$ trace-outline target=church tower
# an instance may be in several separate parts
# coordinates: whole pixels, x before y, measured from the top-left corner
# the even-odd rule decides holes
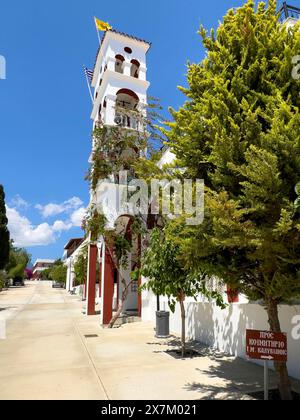
[[[115,109],[117,104],[130,109],[136,109],[140,106],[146,105],[147,101],[147,92],[149,85],[147,78],[146,55],[150,47],[149,43],[135,37],[113,30],[106,31],[97,54],[92,84],[95,90],[94,95],[94,104],[91,117],[94,122],[94,126],[99,122],[105,125],[121,125],[125,127],[136,128],[133,121],[123,119],[121,115],[116,114]]]
[[[135,118],[135,111],[146,117],[147,109],[147,91],[150,84],[147,80],[147,74],[146,55],[152,44],[139,38],[114,30],[107,30],[104,35],[98,50],[93,74],[92,85],[94,89],[94,101],[91,116],[93,123],[93,128],[104,127],[120,127],[126,134],[127,130],[138,132],[144,130],[139,118]],[[116,302],[122,290],[117,271],[113,263],[111,256],[105,246],[105,242],[98,238],[97,245],[91,242],[89,246],[89,258],[87,278],[87,314],[92,316],[95,312],[95,284],[100,279],[96,279],[96,272],[100,271],[101,282],[100,288],[101,324],[107,325],[111,319],[113,311],[116,307]],[[116,228],[117,224],[123,225],[125,232],[131,222],[127,215],[120,213],[115,207],[112,199],[104,194],[112,189],[105,180],[100,180],[95,191],[91,190],[91,205],[101,205],[110,229]],[[141,298],[137,287],[131,287],[128,296],[125,309],[135,311],[137,315],[141,316]],[[130,267],[128,272],[121,275],[130,277]],[[100,261],[100,270],[95,269]],[[95,147],[95,138],[93,144],[93,151]],[[111,178],[114,178],[115,174],[111,174]],[[137,243],[136,249],[140,247]]]

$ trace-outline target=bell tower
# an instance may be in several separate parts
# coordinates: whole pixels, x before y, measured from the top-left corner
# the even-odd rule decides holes
[[[91,116],[95,126],[98,122],[104,125],[119,125],[136,129],[135,125],[135,121],[124,118],[116,113],[115,109],[118,104],[129,109],[141,109],[147,104],[147,91],[150,84],[147,79],[146,55],[151,45],[147,42],[138,38],[113,30],[106,32],[103,38],[97,55],[92,83],[94,89],[94,104]]]
[[[107,30],[104,35],[98,50],[93,74],[92,85],[94,89],[94,101],[91,116],[94,129],[98,127],[119,127],[125,134],[127,130],[139,132],[146,130],[137,115],[147,116],[147,91],[150,84],[147,79],[146,55],[151,46],[149,42],[115,30]],[[122,286],[118,278],[118,274],[110,252],[107,248],[103,239],[98,238],[97,245],[91,242],[89,246],[89,258],[87,278],[87,315],[95,315],[95,294],[96,272],[101,273],[101,284],[99,288],[101,292],[100,304],[101,308],[101,324],[107,325],[111,319],[113,311],[116,307],[115,303],[122,292]],[[131,222],[126,214],[119,213],[111,197],[105,195],[107,191],[111,191],[113,187],[104,180],[100,180],[95,192],[91,190],[91,205],[100,204],[108,221],[109,229],[115,229],[117,224],[122,225],[127,233]],[[127,300],[126,309],[134,309],[140,316],[141,308],[141,298],[136,287],[131,287]],[[130,278],[130,272],[121,275]],[[96,266],[101,260],[99,271]],[[92,145],[95,151],[95,138]],[[130,257],[134,259],[134,251]],[[114,179],[114,173],[110,177]],[[123,188],[119,186],[115,188]]]

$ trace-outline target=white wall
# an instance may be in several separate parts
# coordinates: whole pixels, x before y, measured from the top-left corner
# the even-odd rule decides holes
[[[67,291],[71,291],[73,289],[74,285],[75,276],[74,269],[74,265],[79,255],[82,251],[83,247],[87,245],[87,238],[73,253],[70,257],[66,258],[65,263],[67,267],[66,284],[66,289]]]
[[[191,339],[195,339],[220,350],[239,357],[246,358],[245,353],[245,333],[247,329],[269,330],[267,315],[263,307],[257,304],[242,303],[230,304],[227,309],[221,310],[214,304],[202,302],[195,302],[192,300],[187,300],[186,306],[187,316],[186,326],[187,336]],[[279,311],[282,329],[288,336],[288,362],[289,374],[295,378],[300,379],[300,365],[299,361],[300,351],[300,339],[296,340],[292,338],[291,331],[296,326],[291,323],[294,316],[300,314],[300,305],[295,306],[281,305]],[[156,298],[152,293],[147,292],[143,292],[142,299],[143,304],[142,311],[142,319],[155,322]],[[180,308],[177,304],[175,314],[170,313],[170,331],[180,335],[181,327]],[[161,309],[168,309],[167,299],[160,297]]]
[[[103,71],[105,66],[109,61],[110,59],[114,59],[117,54],[121,55],[125,58],[125,62],[130,63],[132,59],[136,59],[140,62],[140,66],[146,73],[146,53],[149,47],[148,45],[125,36],[111,32],[105,34],[105,40],[102,45],[101,50],[97,59],[97,64],[95,70],[98,74],[97,81],[95,85],[96,89],[99,87],[100,80],[103,75]],[[125,47],[130,47],[132,50],[132,54],[129,54],[124,51]],[[100,71],[102,66],[102,73]]]
[[[173,163],[176,157],[174,153],[171,152],[169,148],[167,148],[163,153],[161,158],[159,162],[158,163],[158,167],[161,168],[164,166],[164,165]]]

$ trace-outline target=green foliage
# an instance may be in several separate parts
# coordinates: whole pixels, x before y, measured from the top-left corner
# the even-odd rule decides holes
[[[95,191],[99,180],[107,179],[110,175],[115,174],[122,170],[127,170],[133,177],[135,166],[147,165],[146,157],[144,151],[150,155],[155,154],[165,138],[158,126],[165,120],[159,113],[162,109],[157,98],[148,97],[148,105],[139,104],[139,109],[128,109],[116,104],[115,111],[125,118],[136,121],[136,128],[131,128],[119,126],[107,126],[100,124],[97,125],[93,133],[93,149],[91,166],[88,173],[87,178],[91,183],[92,190]]]
[[[95,191],[98,183],[101,180],[107,179],[112,173],[117,173],[121,170],[130,170],[133,164],[139,157],[139,151],[145,149],[147,144],[147,137],[146,135],[135,130],[125,129],[121,127],[116,127],[98,126],[94,132],[94,147],[92,157],[92,161],[88,176],[91,183],[92,190]]]
[[[39,278],[43,280],[53,280],[51,276],[51,273],[52,267],[50,267],[40,272]]]
[[[51,267],[49,275],[49,278],[57,282],[64,283],[66,282],[67,268],[67,267],[61,260],[57,260],[53,266]]]
[[[132,235],[136,236],[141,235],[145,235],[147,232],[144,222],[141,217],[137,216],[133,219],[131,226],[131,231]]]
[[[0,292],[5,286],[7,277],[6,276],[6,272],[4,270],[0,270]]]
[[[209,292],[205,286],[206,280],[204,275],[200,275],[196,273],[192,273],[184,267],[181,261],[180,248],[178,244],[173,239],[169,237],[167,232],[155,228],[151,233],[149,246],[146,250],[142,262],[142,274],[149,280],[144,284],[143,289],[152,290],[154,294],[168,296],[170,309],[174,312],[176,303],[186,297],[192,297],[196,299],[200,293],[210,298],[216,299],[218,305],[223,308],[225,307],[222,297],[216,292]]]
[[[131,241],[127,240],[124,236],[120,235],[115,235],[114,242],[114,252],[118,261],[123,263],[123,265],[126,265],[127,258],[127,253],[130,252],[131,248]]]
[[[104,235],[105,231],[105,226],[107,221],[105,216],[103,214],[99,213],[95,210],[95,211],[91,210],[86,216],[84,220],[84,228],[86,232],[86,233],[91,235],[91,239],[92,241],[96,241],[101,235]]]
[[[4,269],[9,259],[10,239],[10,235],[7,227],[8,221],[6,214],[5,199],[5,195],[4,190],[2,185],[0,185],[0,270]]]
[[[88,247],[84,246],[78,256],[74,264],[75,284],[76,286],[84,284],[85,280],[86,280],[88,264]]]
[[[152,178],[159,178],[164,176],[164,172],[159,168],[158,163],[162,155],[161,151],[157,152],[152,153],[150,157],[142,157],[133,162],[133,168],[136,175],[138,179],[144,179],[149,185]]]
[[[207,187],[205,205],[205,219],[202,225],[195,227],[186,227],[184,220],[175,222],[179,234],[174,238],[181,250],[182,260],[185,269],[220,277],[227,283],[247,294],[252,299],[272,300],[277,303],[285,301],[300,293],[300,214],[294,211],[295,187],[300,178],[300,132],[299,95],[300,81],[292,78],[292,57],[298,54],[300,49],[300,37],[299,24],[288,31],[278,23],[275,0],[271,0],[268,8],[261,2],[256,11],[253,1],[249,0],[243,7],[228,12],[216,33],[207,34],[202,27],[200,33],[208,55],[200,64],[189,64],[188,77],[189,88],[180,88],[189,99],[178,112],[172,111],[174,119],[166,132],[171,149],[176,155],[180,166],[186,168],[185,176],[204,178]]]
[[[12,241],[10,244],[9,261],[5,268],[8,278],[25,278],[25,274],[24,271],[30,261],[31,257],[27,251],[25,249],[21,248],[17,248],[13,246]]]
[[[125,235],[121,233],[119,234],[114,231],[106,231],[105,236],[105,240],[108,247],[113,251],[113,255],[115,258],[115,263],[119,268],[122,264],[125,268],[128,263],[128,254],[131,250],[132,246],[132,240]]]
[[[294,203],[294,206],[296,211],[299,211],[300,207],[300,182],[298,182],[295,187],[295,192],[297,195],[298,196]]]
[[[279,23],[276,0],[269,0],[268,6],[260,1],[256,9],[254,0],[248,0],[241,8],[229,10],[216,32],[207,33],[204,28],[199,29],[206,52],[205,58],[198,64],[188,64],[188,87],[180,89],[189,99],[177,112],[171,110],[174,120],[164,132],[168,136],[170,148],[176,155],[179,167],[186,168],[185,176],[204,179],[206,187],[204,222],[200,226],[187,227],[184,220],[175,220],[173,228],[178,233],[173,237],[180,249],[181,261],[185,269],[195,273],[205,273],[209,276],[217,276],[234,289],[239,289],[251,299],[263,300],[267,309],[269,323],[271,331],[281,331],[277,305],[300,294],[300,216],[297,197],[299,186],[295,194],[295,186],[300,180],[300,98],[299,94],[300,80],[292,77],[293,64],[292,58],[300,52],[300,22],[290,29]],[[291,399],[291,392],[286,364],[274,363],[278,374],[280,392],[283,399]]]

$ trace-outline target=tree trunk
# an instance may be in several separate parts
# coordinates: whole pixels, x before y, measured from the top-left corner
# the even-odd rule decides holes
[[[180,300],[181,316],[182,325],[181,330],[181,349],[182,357],[184,357],[185,356],[186,348],[185,328],[185,326],[186,316],[184,302],[184,297],[182,296],[180,296]]]
[[[123,290],[121,299],[119,299],[117,312],[115,314],[112,318],[108,326],[108,328],[112,328],[122,312],[124,304],[127,298],[129,289],[130,286],[133,281],[133,280],[128,283],[128,285],[127,286],[125,280],[123,280],[124,290]]]
[[[274,366],[277,374],[279,383],[278,384],[279,389],[282,400],[292,400],[291,384],[289,378],[288,374],[287,365],[285,362],[274,362]],[[271,298],[267,303],[268,322],[269,322],[271,332],[281,332],[280,323],[278,313],[278,305],[276,301]]]
[[[115,314],[112,318],[108,326],[108,328],[113,328],[114,325],[117,320],[122,312],[124,303],[124,301],[123,297],[120,299],[119,299],[117,312]]]

